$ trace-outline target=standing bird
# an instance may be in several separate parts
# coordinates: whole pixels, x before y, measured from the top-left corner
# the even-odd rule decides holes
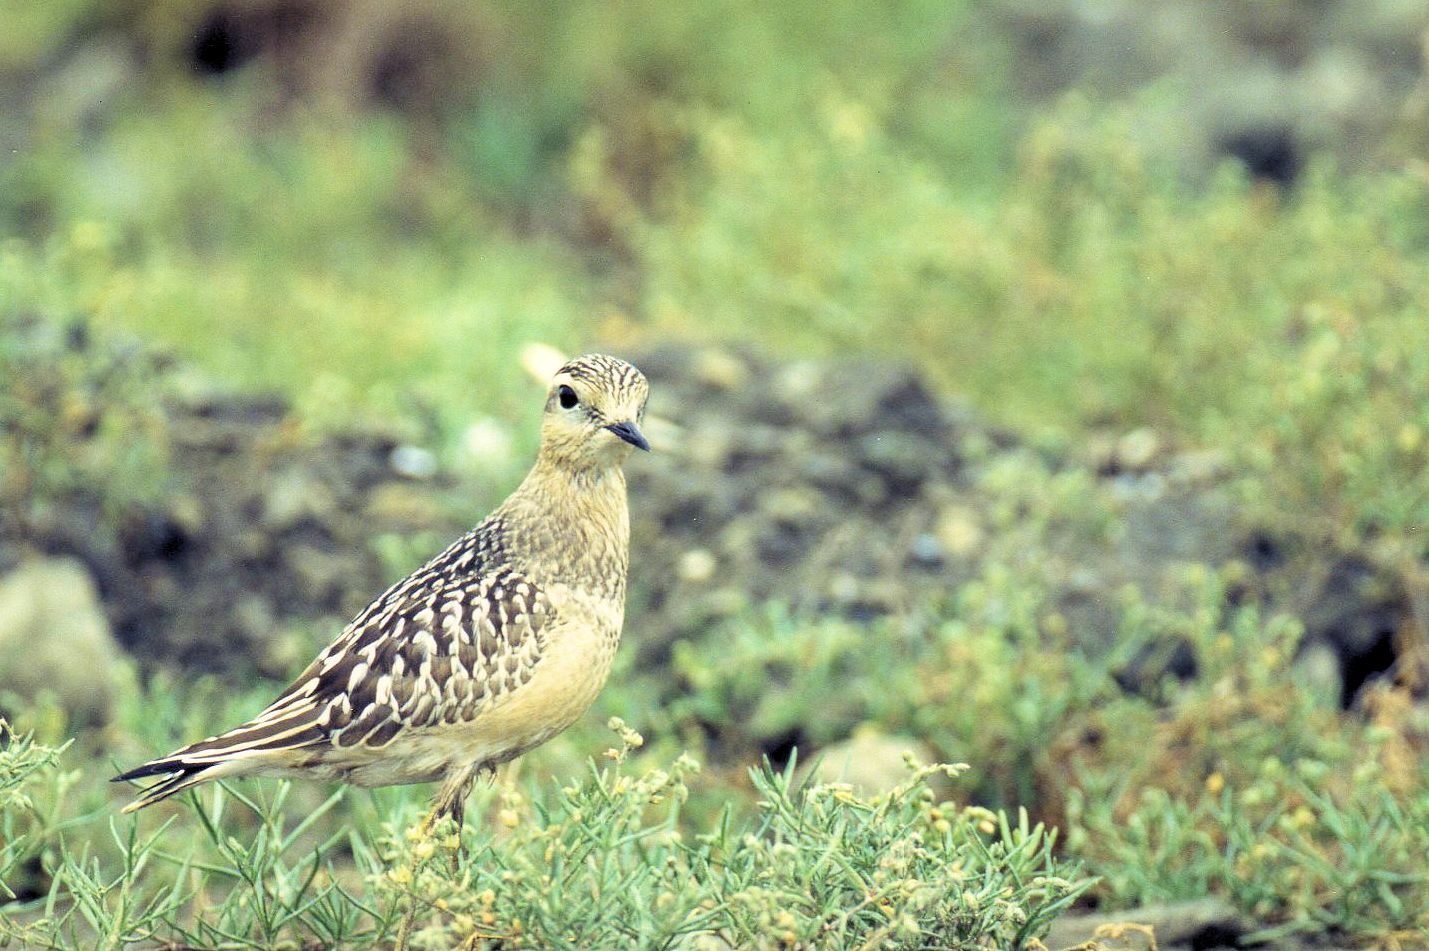
[[[569,361],[556,372],[546,400],[538,459],[520,486],[478,526],[372,603],[271,705],[245,724],[122,774],[115,781],[164,776],[123,810],[131,813],[207,780],[258,775],[310,777],[373,786],[442,781],[428,824],[447,814],[461,826],[466,798],[478,773],[512,759],[566,729],[590,706],[608,676],[623,624],[629,533],[626,481],[621,467],[633,448],[650,449],[640,430],[649,384],[636,367],[606,355],[587,355]]]

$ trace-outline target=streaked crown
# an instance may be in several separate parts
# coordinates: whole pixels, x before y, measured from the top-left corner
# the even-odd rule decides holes
[[[567,362],[557,371],[555,378],[559,380],[564,377],[570,380],[583,382],[606,397],[609,402],[620,404],[638,403],[642,409],[649,392],[649,385],[644,375],[630,363],[608,355],[592,353],[576,357]]]

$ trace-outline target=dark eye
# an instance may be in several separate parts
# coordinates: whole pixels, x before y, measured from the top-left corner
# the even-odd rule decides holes
[[[557,395],[560,406],[564,409],[570,409],[576,406],[579,401],[575,392],[569,385],[563,385],[558,388]]]

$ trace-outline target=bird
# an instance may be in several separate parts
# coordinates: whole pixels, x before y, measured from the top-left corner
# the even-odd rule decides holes
[[[560,365],[547,389],[536,461],[520,485],[479,524],[406,578],[394,584],[357,616],[272,703],[246,723],[115,776],[116,782],[162,777],[122,809],[131,813],[210,780],[256,776],[307,777],[368,787],[440,781],[426,826],[447,815],[461,828],[465,803],[477,776],[543,743],[571,725],[588,709],[607,680],[622,632],[629,556],[629,510],[623,465],[635,449],[651,450],[642,428],[649,383],[636,367],[615,357],[589,353]]]

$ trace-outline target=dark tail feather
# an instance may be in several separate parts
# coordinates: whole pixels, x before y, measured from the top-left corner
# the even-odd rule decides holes
[[[114,778],[116,782],[164,773],[171,773],[166,778],[142,791],[137,799],[123,807],[122,812],[127,814],[154,804],[187,789],[206,781],[209,777],[205,775],[211,767],[207,766],[198,767],[177,765],[170,762],[158,761],[137,768]]]
[[[137,767],[114,776],[110,781],[115,783],[131,781],[158,775],[165,775],[179,772],[185,769],[185,764],[176,761],[174,757],[165,757],[141,765]]]
[[[326,736],[315,722],[314,703],[305,700],[294,710],[273,711],[224,734],[192,744],[164,757],[144,764],[114,777],[115,782],[136,780],[153,776],[167,777],[144,791],[140,797],[122,810],[128,813],[152,804],[199,783],[215,778],[240,773],[239,762],[266,759],[322,741]]]

